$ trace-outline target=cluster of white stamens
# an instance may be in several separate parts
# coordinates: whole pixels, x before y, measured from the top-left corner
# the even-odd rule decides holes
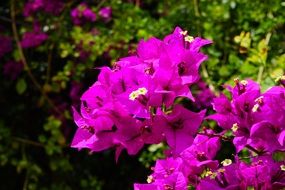
[[[131,92],[129,96],[129,99],[133,101],[141,95],[144,95],[148,92],[146,88],[142,87],[143,88],[139,88],[136,90]]]
[[[280,165],[280,169],[283,171],[285,171],[285,165],[281,164],[283,165]]]
[[[232,160],[230,159],[226,159],[220,163],[224,166],[228,166],[232,164]]]
[[[148,175],[147,182],[147,183],[151,183],[155,181],[153,176],[151,174],[149,177]]]
[[[185,31],[181,31],[180,34],[184,36],[184,40],[187,42],[192,43],[190,42],[194,41],[194,37],[192,36],[187,35],[188,31],[186,29]]]
[[[238,129],[238,124],[236,123],[234,123],[231,129],[232,129],[233,132],[236,132]]]
[[[244,80],[241,80],[240,83],[245,86],[248,84],[248,81]]]
[[[261,104],[262,106],[263,102],[263,96],[258,97],[260,98],[255,99],[256,104],[253,106],[252,111],[253,112],[257,112]]]
[[[192,36],[191,36],[188,35],[184,37],[184,40],[187,42],[192,43],[190,42],[194,41],[194,37]]]

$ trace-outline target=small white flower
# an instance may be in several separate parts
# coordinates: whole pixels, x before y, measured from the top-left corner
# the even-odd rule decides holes
[[[233,132],[236,132],[237,131],[239,127],[238,127],[237,123],[234,123],[231,129],[232,129]]]
[[[129,99],[133,101],[141,95],[144,95],[148,92],[146,88],[144,87],[140,88],[139,88],[136,90],[131,92],[129,96]]]
[[[228,166],[232,164],[232,160],[230,159],[226,159],[220,163],[224,166]]]

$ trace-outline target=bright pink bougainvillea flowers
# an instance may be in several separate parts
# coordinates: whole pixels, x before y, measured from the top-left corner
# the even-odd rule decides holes
[[[178,27],[169,35],[163,40],[152,38],[146,41],[140,41],[137,50],[137,55],[123,58],[116,62],[113,68],[103,67],[98,77],[98,81],[85,92],[81,98],[82,104],[80,113],[74,110],[74,118],[78,128],[71,147],[80,148],[87,148],[93,151],[99,151],[110,148],[115,148],[117,157],[124,148],[130,154],[136,154],[142,148],[144,144],[151,144],[165,142],[170,146],[170,151],[173,155],[177,155],[183,150],[192,144],[195,135],[205,115],[205,110],[197,114],[186,109],[181,105],[175,105],[175,99],[179,97],[187,98],[195,101],[188,86],[199,80],[200,77],[198,72],[200,64],[208,57],[199,51],[201,47],[212,42],[199,38],[194,38],[189,36]]]
[[[122,151],[126,150],[129,155],[137,154],[145,144],[153,144],[164,143],[169,147],[164,153],[165,158],[157,160],[155,165],[152,169],[152,174],[148,176],[147,183],[134,183],[134,190],[186,190],[190,189],[205,190],[226,190],[241,189],[280,190],[285,188],[285,163],[284,159],[285,143],[285,88],[278,86],[270,88],[266,92],[261,92],[259,84],[251,80],[235,80],[235,87],[225,86],[230,94],[230,98],[223,94],[217,97],[210,91],[200,78],[199,69],[201,63],[208,59],[206,55],[200,52],[200,48],[212,41],[192,37],[178,27],[162,40],[153,37],[148,40],[141,40],[134,55],[120,59],[114,64],[113,68],[105,67],[100,68],[98,79],[81,97],[81,108],[79,113],[74,108],[74,120],[78,127],[71,146],[79,149],[86,148],[92,151],[100,151],[111,148],[115,149],[116,160]],[[204,119],[216,121],[218,126],[214,128],[200,127]],[[223,149],[226,143],[230,144],[233,153],[226,158],[221,158]],[[197,85],[200,91],[199,95],[193,96],[189,87],[193,84]],[[211,102],[215,113],[206,117],[206,110],[202,110],[202,107],[211,108]],[[183,101],[191,102],[192,107],[191,111],[185,107]],[[198,98],[196,104],[194,97]],[[201,110],[194,113],[193,110]]]
[[[71,11],[71,15],[73,23],[76,25],[81,25],[87,22],[94,22],[96,19],[96,14],[89,8],[87,4],[83,3],[82,3],[79,5]]]

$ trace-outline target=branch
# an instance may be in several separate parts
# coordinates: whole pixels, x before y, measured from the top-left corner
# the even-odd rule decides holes
[[[259,70],[257,78],[257,82],[260,83],[261,83],[264,70],[266,66],[266,59],[263,64],[259,67]],[[269,42],[272,35],[272,33],[270,32],[268,33],[267,34],[265,40],[265,42],[268,48],[268,46]]]
[[[31,140],[25,139],[18,137],[12,137],[12,140],[22,143],[35,146],[44,148],[45,146],[45,145],[38,142],[33,141]]]
[[[257,150],[251,146],[249,145],[244,146],[249,149],[251,151],[257,154],[257,155],[261,155],[263,152]]]
[[[32,82],[35,86],[41,93],[42,95],[50,105],[55,112],[61,115],[63,114],[58,110],[58,109],[47,95],[45,91],[43,90],[41,86],[32,73],[30,68],[28,64],[27,63],[26,57],[24,55],[22,47],[20,43],[19,36],[17,30],[16,22],[15,5],[15,0],[11,0],[11,12],[12,26],[13,36],[17,46],[19,52],[20,58],[28,75]]]

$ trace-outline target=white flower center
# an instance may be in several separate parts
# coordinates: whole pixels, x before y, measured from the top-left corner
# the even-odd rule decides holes
[[[147,183],[151,183],[154,182],[154,178],[151,174],[149,177],[148,175],[147,182]]]
[[[186,29],[185,31],[181,31],[180,34],[184,36],[187,35],[188,31]]]
[[[136,90],[131,92],[129,96],[129,99],[133,101],[141,95],[144,95],[148,92],[146,88],[144,87],[140,88],[139,88]]]
[[[252,112],[257,112],[259,108],[259,104],[255,104],[252,109]]]
[[[240,83],[245,86],[248,84],[248,81],[244,80],[241,80]]]
[[[220,163],[224,166],[228,166],[232,164],[232,160],[230,159],[226,159]]]
[[[184,37],[184,40],[187,42],[192,43],[190,42],[194,41],[194,37],[192,36],[191,36],[188,35]]]
[[[285,165],[280,165],[280,169],[283,171],[285,171]]]
[[[238,130],[238,126],[237,123],[234,123],[231,129],[232,129],[233,132],[236,132]]]

